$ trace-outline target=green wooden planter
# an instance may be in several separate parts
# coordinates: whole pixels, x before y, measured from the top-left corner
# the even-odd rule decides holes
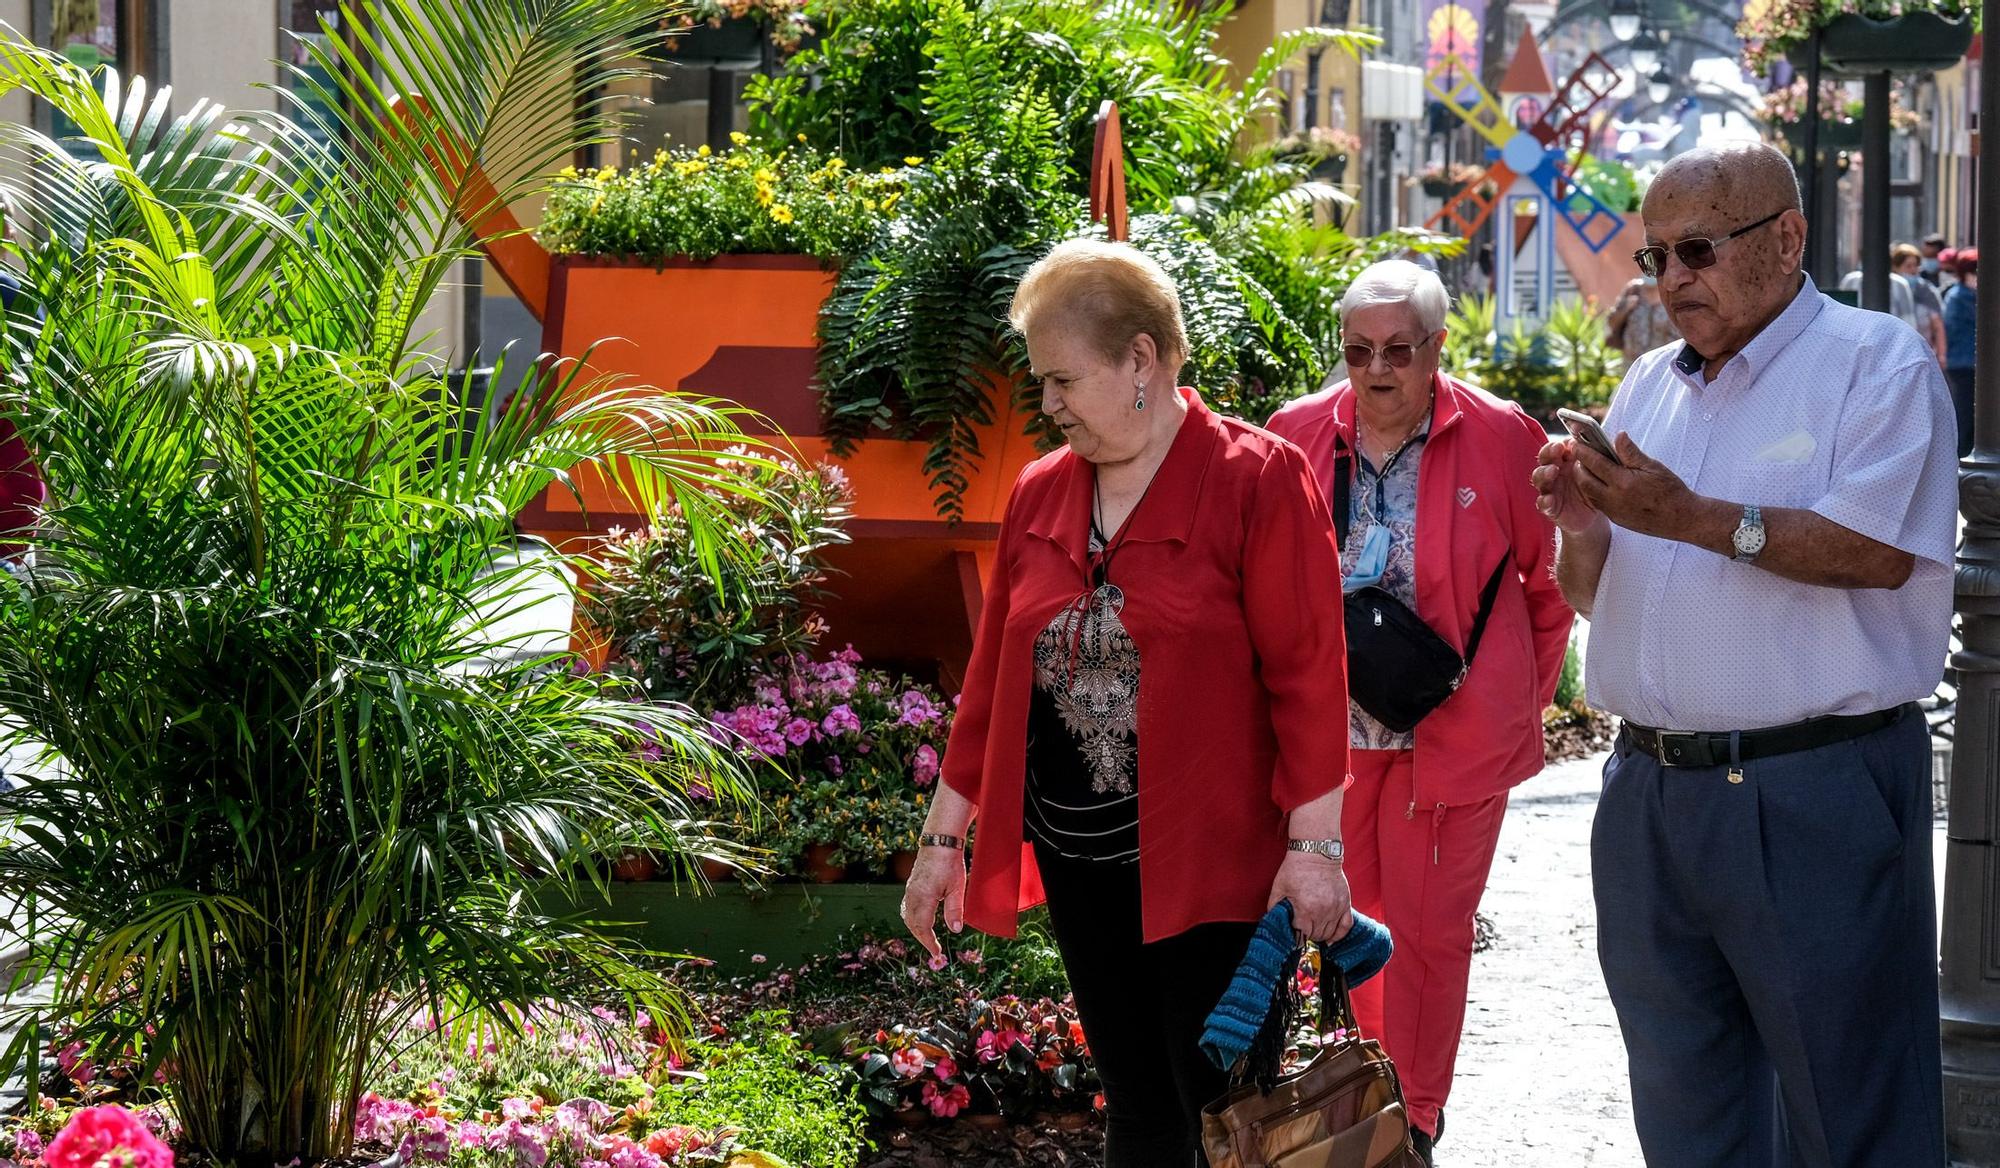
[[[1856,150],[1860,148],[1862,140],[1862,121],[1841,121],[1822,119],[1819,125],[1818,148],[1822,151]],[[1789,144],[1798,149],[1803,149],[1805,138],[1805,126],[1802,122],[1780,124],[1779,131]]]
[[[747,973],[833,952],[841,934],[857,924],[873,927],[885,938],[902,935],[899,910],[903,886],[895,883],[814,885],[780,882],[758,890],[739,883],[717,883],[712,894],[678,881],[611,884],[609,904],[587,896],[581,910],[592,918],[609,923],[650,949],[712,959],[724,972]],[[766,957],[766,964],[752,961],[754,955]]]
[[[1970,18],[1949,19],[1932,12],[1914,12],[1884,21],[1858,15],[1841,15],[1821,29],[1821,57],[1824,67],[1837,73],[1856,76],[1880,72],[1925,73],[1951,68],[1964,57],[1973,36]],[[1810,59],[1810,41],[1789,48],[1787,57],[1803,76]]]

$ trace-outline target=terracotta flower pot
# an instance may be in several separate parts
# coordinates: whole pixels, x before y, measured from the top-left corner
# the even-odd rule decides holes
[[[901,882],[907,882],[911,876],[918,853],[913,850],[895,852],[891,858],[891,871],[896,881]]]
[[[1084,1130],[1091,1126],[1092,1118],[1089,1113],[1078,1111],[1065,1111],[1056,1113],[1052,1118],[1051,1126],[1064,1132],[1076,1132]]]
[[[712,883],[733,881],[739,878],[739,870],[718,860],[702,859],[698,864],[701,874]]]
[[[822,844],[813,846],[806,851],[802,863],[803,873],[808,880],[824,884],[836,883],[844,880],[847,872],[846,866],[833,864],[829,858],[837,849],[835,845]]]
[[[973,1128],[986,1131],[995,1131],[1008,1126],[1009,1120],[1004,1116],[997,1114],[974,1114],[963,1117],[966,1123]]]
[[[640,852],[627,852],[613,862],[611,872],[613,879],[626,882],[643,882],[652,880],[657,874],[659,867],[657,862],[651,854]]]

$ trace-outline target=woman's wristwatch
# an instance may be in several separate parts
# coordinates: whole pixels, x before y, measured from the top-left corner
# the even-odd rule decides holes
[[[918,841],[920,847],[944,847],[963,851],[966,845],[966,840],[962,837],[938,833],[926,833],[921,834]]]
[[[1341,839],[1290,839],[1287,845],[1287,851],[1314,853],[1336,862],[1342,861],[1344,857],[1344,845]]]

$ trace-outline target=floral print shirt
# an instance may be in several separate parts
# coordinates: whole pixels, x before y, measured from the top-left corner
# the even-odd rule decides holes
[[[1362,455],[1355,462],[1356,481],[1351,492],[1348,536],[1341,553],[1343,566],[1358,564],[1369,526],[1378,522],[1390,530],[1392,541],[1383,576],[1377,585],[1416,611],[1415,532],[1418,477],[1422,453],[1431,428],[1428,418],[1402,452],[1391,460],[1386,478]],[[1350,748],[1374,750],[1408,750],[1414,747],[1414,734],[1390,731],[1350,699]]]

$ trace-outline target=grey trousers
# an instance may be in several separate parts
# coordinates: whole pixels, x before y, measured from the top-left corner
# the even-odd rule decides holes
[[[1894,724],[1858,739],[1741,765],[1741,782],[1729,782],[1730,767],[1667,768],[1621,741],[1609,761],[1593,828],[1592,855],[1601,965],[1627,1046],[1636,1125],[1649,1168],[1939,1168],[1944,1162],[1928,740],[1924,719],[1907,714]]]

